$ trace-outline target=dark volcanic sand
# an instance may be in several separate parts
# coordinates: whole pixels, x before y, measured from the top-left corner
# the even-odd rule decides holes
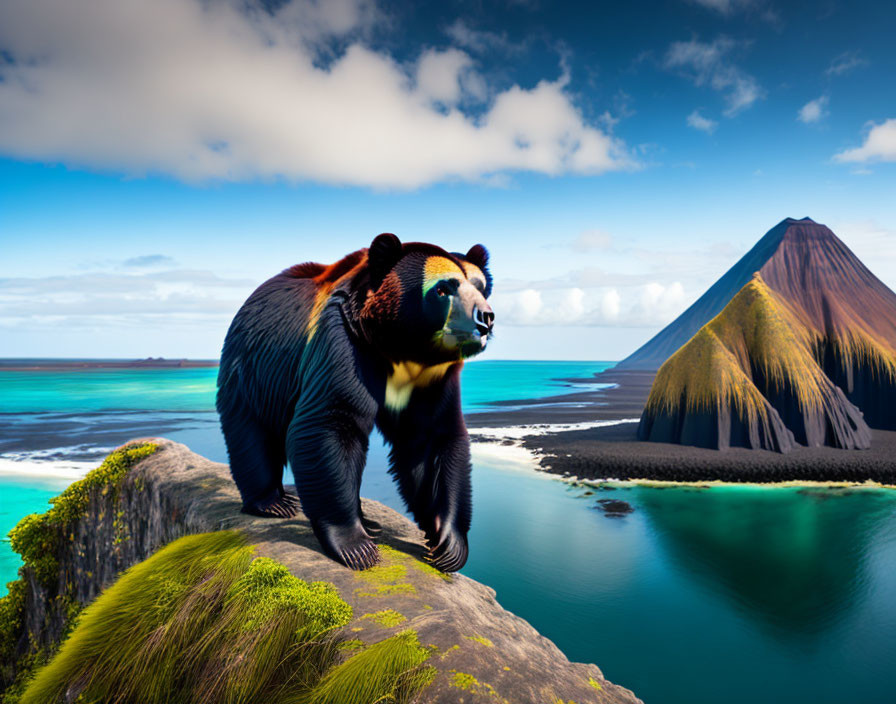
[[[723,451],[671,444],[636,441],[637,423],[627,423],[614,426],[526,437],[523,442],[524,446],[542,455],[540,466],[551,473],[593,479],[648,479],[686,482],[719,480],[733,482],[776,482],[797,480],[828,481],[859,481],[872,480],[889,484],[896,484],[896,431],[872,430],[872,444],[870,450],[844,450],[827,447],[811,448],[799,447],[786,454],[762,450],[735,448]]]

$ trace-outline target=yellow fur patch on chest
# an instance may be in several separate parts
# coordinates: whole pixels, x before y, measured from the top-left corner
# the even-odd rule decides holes
[[[404,409],[408,404],[414,389],[423,388],[441,379],[455,362],[448,362],[428,367],[414,362],[402,362],[393,365],[393,370],[387,379],[385,395],[385,406],[391,410],[398,412]]]

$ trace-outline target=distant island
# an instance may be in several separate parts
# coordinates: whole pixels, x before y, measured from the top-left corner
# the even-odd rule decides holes
[[[868,449],[872,442],[870,428],[896,430],[896,294],[874,276],[830,229],[807,218],[787,219],[768,232],[759,243],[692,307],[619,366],[647,368],[705,317],[712,316],[660,366],[641,419],[638,439],[722,449],[732,446],[788,452],[796,446]],[[724,301],[724,308],[715,315],[714,308]]]
[[[542,468],[558,474],[593,479],[633,479],[683,481],[784,482],[793,481],[896,483],[896,294],[880,281],[830,229],[808,218],[787,218],[776,226],[679,317],[621,363],[589,380],[606,384],[605,388],[557,397],[507,402],[507,410],[478,414],[470,429],[533,424],[533,432],[522,444],[537,453]],[[565,424],[571,429],[551,432],[551,424]]]
[[[176,368],[201,368],[218,367],[218,360],[169,359],[161,357],[148,357],[143,359],[92,359],[14,358],[0,359],[0,371],[58,371],[88,369],[135,369],[144,368],[153,369]]]

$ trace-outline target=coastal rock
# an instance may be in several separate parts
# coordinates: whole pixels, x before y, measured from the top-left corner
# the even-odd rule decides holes
[[[824,373],[814,354],[818,341],[817,332],[803,324],[805,319],[775,293],[758,272],[732,299],[719,315],[704,326],[659,369],[638,429],[638,439],[720,449],[733,446],[787,452],[797,444],[813,447],[828,446],[845,449],[868,449],[872,434],[859,411]]]
[[[864,415],[864,421],[872,428],[896,430],[896,414],[891,412],[896,405],[896,295],[868,269],[830,229],[807,218],[799,220],[788,218],[773,228],[739,261],[678,318],[616,367],[621,370],[656,370],[720,313],[757,273],[779,303],[799,324],[808,340],[812,355],[823,372]],[[844,421],[831,405],[827,410],[838,424]],[[795,431],[799,443],[799,433],[786,417],[781,420]],[[810,428],[805,433],[821,432]]]
[[[259,556],[275,559],[301,580],[330,582],[354,612],[346,632],[364,648],[411,629],[431,654],[426,664],[435,668],[434,677],[417,701],[427,702],[514,702],[612,702],[637,704],[634,694],[607,681],[596,666],[569,662],[559,649],[522,619],[504,610],[495,600],[495,591],[461,575],[444,576],[419,560],[425,552],[421,533],[407,518],[375,501],[363,500],[364,515],[382,525],[380,567],[356,573],[324,557],[304,514],[289,520],[261,519],[239,514],[240,500],[226,467],[195,454],[182,445],[163,439],[150,439],[158,447],[153,454],[139,459],[111,484],[88,482],[79,492],[77,510],[41,525],[41,539],[49,540],[52,569],[42,571],[38,559],[26,560],[22,582],[14,583],[21,607],[21,622],[1,634],[14,650],[10,665],[3,668],[1,685],[9,688],[29,661],[55,649],[71,625],[70,618],[111,584],[123,570],[148,558],[160,547],[183,535],[224,530],[241,532]],[[0,612],[15,615],[18,608],[8,600]]]

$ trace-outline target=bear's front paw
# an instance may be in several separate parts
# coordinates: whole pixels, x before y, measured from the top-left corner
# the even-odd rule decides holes
[[[323,525],[314,529],[326,553],[332,558],[354,570],[363,570],[374,566],[379,560],[379,555],[376,545],[368,534],[360,524],[349,526],[341,526]]]
[[[289,518],[297,515],[299,511],[299,501],[297,497],[284,491],[277,491],[263,498],[248,502],[243,505],[242,512],[247,514],[264,517]]]
[[[427,561],[442,572],[456,572],[464,566],[468,555],[468,546],[466,536],[449,527],[438,539],[429,541],[430,549],[426,557]]]

